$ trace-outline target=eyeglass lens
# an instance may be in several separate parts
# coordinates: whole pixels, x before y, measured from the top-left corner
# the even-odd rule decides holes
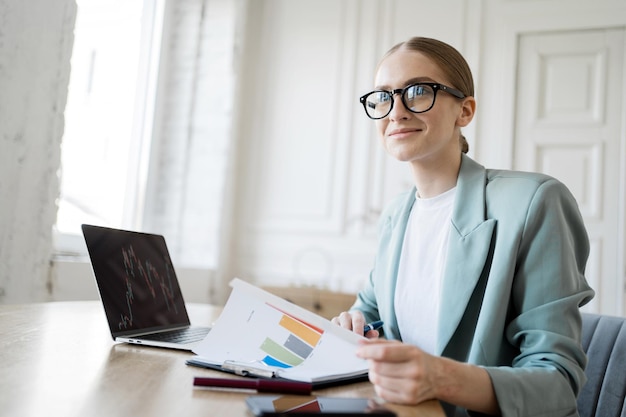
[[[416,84],[407,87],[402,90],[402,100],[405,106],[411,111],[417,113],[424,112],[428,110],[433,106],[435,98],[435,91],[431,86],[427,85]],[[385,91],[374,91],[366,97],[365,108],[369,117],[377,119],[387,116],[390,112],[393,106],[393,93]]]

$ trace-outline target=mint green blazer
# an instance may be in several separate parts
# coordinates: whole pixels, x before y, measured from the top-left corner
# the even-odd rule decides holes
[[[457,192],[453,210],[447,261],[443,277],[437,350],[439,355],[484,367],[490,375],[501,410],[508,416],[577,416],[576,398],[585,380],[586,357],[581,345],[581,320],[579,308],[593,298],[594,293],[585,280],[584,271],[589,252],[589,240],[576,201],[567,188],[555,179],[543,174],[487,169],[463,154],[457,185]],[[382,214],[379,227],[380,235],[377,256],[368,280],[352,308],[363,311],[367,321],[384,320],[384,337],[401,340],[394,307],[394,295],[404,235],[415,193],[415,188],[394,200]],[[465,415],[465,410],[455,410],[456,415]],[[429,318],[414,317],[416,321]]]

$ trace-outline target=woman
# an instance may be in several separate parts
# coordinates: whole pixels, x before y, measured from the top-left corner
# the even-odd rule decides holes
[[[362,334],[364,323],[381,319],[385,324],[383,330],[387,340],[377,339],[378,332],[372,329],[356,354],[370,361],[370,378],[380,398],[395,403],[414,404],[436,398],[461,415],[467,410],[487,414],[547,416],[576,415],[576,397],[584,382],[586,358],[580,344],[581,324],[579,308],[595,295],[583,276],[589,249],[588,238],[575,199],[563,184],[543,174],[486,169],[465,155],[468,148],[460,129],[470,123],[476,111],[471,70],[459,52],[443,42],[426,38],[413,38],[392,48],[381,60],[375,76],[376,90],[360,98],[367,115],[374,120],[383,146],[389,155],[410,165],[415,188],[395,200],[381,216],[379,246],[373,271],[350,311],[333,318],[333,322]]]

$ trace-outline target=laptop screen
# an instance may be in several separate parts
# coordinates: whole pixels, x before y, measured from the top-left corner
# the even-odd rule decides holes
[[[82,227],[98,288],[113,337],[133,335],[175,327],[189,325],[189,321],[180,287],[163,236],[88,225]]]

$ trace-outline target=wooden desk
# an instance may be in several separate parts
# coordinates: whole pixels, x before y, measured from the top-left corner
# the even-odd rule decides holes
[[[251,392],[217,391],[192,387],[193,376],[226,376],[227,374],[185,365],[185,361],[192,353],[114,343],[111,339],[101,302],[87,301],[83,302],[60,302],[24,305],[0,305],[0,408],[2,415],[27,417],[32,416],[96,417],[127,416],[251,416],[243,402]],[[365,382],[313,392],[314,394],[344,397],[372,397],[374,393],[371,383]],[[389,405],[400,416],[445,416],[439,402],[433,401],[414,407]],[[220,309],[206,305],[192,305],[188,306],[191,322],[208,326],[218,316]]]

